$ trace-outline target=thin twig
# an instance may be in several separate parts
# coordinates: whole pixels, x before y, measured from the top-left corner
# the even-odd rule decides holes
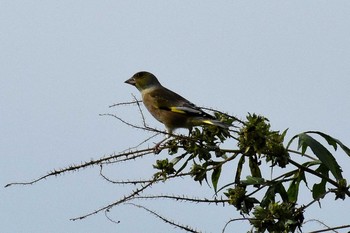
[[[316,202],[320,202],[318,201],[322,198],[317,198],[313,200],[308,204],[303,206],[303,209],[305,209],[309,207]],[[324,193],[324,196],[331,192],[332,191],[328,191]]]
[[[141,102],[143,101],[140,101],[140,102],[136,99],[135,95],[132,94],[133,97],[136,103],[141,116],[144,127],[148,127],[145,120],[145,117],[141,108],[140,103]]]
[[[134,100],[136,101],[125,102],[113,104],[108,107],[110,108],[118,106],[125,105],[137,104],[143,102],[140,100]]]
[[[102,211],[104,211],[113,207],[119,204],[124,203],[129,200],[138,195],[146,189],[156,182],[156,181],[152,182],[151,182],[140,188],[133,191],[130,195],[126,196],[123,198],[114,202],[114,203],[108,205],[100,208],[97,210],[91,212],[82,216],[74,218],[71,218],[72,221],[81,220],[93,215],[94,215]]]
[[[320,230],[309,232],[310,233],[318,233],[325,232],[329,231],[338,232],[336,231],[335,230],[347,228],[350,228],[350,225],[344,225],[342,226],[334,227]]]
[[[294,150],[288,149],[288,153],[289,152],[301,155],[302,156],[306,157],[314,161],[318,161],[318,159],[311,156],[307,154],[299,152],[300,151],[296,151]]]
[[[50,172],[46,175],[42,176],[37,179],[33,180],[29,182],[15,182],[5,185],[5,187],[8,187],[14,185],[31,185],[49,177],[54,176],[58,176],[58,175],[72,171],[76,171],[85,168],[92,166],[100,165],[102,163],[113,160],[116,160],[122,157],[127,157],[128,161],[129,160],[148,154],[153,153],[153,149],[151,148],[152,149],[147,149],[136,151],[131,151],[115,155],[113,155],[95,160],[90,160],[89,162],[85,162],[79,165],[72,165],[66,168],[59,170],[55,170]],[[129,157],[127,156],[132,155],[134,156]],[[137,153],[136,157],[135,153]]]
[[[188,202],[201,203],[215,204],[224,203],[222,204],[228,203],[229,200],[227,199],[211,199],[203,198],[205,199],[193,198],[189,198],[184,196],[180,196],[162,195],[156,195],[154,196],[139,196],[132,198],[135,199],[173,199],[179,201],[184,201]]]
[[[224,227],[222,231],[222,233],[224,233],[228,225],[233,222],[238,221],[251,220],[248,218],[239,218],[235,219],[232,219],[227,222]]]
[[[124,203],[127,204],[132,205],[139,208],[143,209],[150,213],[159,218],[166,223],[170,224],[171,225],[179,228],[188,232],[196,233],[200,233],[202,231],[197,231],[193,229],[188,226],[185,226],[178,223],[176,223],[173,221],[169,220],[153,211],[143,206],[132,203]]]
[[[111,211],[109,209],[105,210],[104,214],[105,212],[105,217],[110,221],[113,223],[118,224],[120,223],[120,220],[116,221],[117,220],[114,220],[108,216],[108,213]]]

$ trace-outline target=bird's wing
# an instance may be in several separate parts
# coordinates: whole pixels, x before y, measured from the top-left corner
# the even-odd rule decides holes
[[[194,104],[189,101],[183,97],[172,91],[163,87],[158,89],[149,94],[152,97],[157,108],[170,111],[184,114],[192,116],[204,117],[212,119],[215,118],[202,110]]]

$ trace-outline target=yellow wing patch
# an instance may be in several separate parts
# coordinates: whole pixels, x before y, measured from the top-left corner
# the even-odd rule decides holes
[[[210,125],[214,125],[214,123],[212,121],[208,120],[203,120],[203,123],[210,124]]]
[[[175,107],[170,107],[170,110],[173,112],[179,113],[186,114],[186,112]]]

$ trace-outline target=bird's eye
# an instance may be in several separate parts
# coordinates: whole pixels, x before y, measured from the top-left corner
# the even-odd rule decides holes
[[[138,79],[144,79],[145,77],[145,72],[140,72],[135,75]]]

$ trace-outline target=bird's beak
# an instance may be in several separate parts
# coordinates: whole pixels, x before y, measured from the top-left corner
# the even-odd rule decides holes
[[[136,84],[135,80],[132,76],[131,78],[125,81],[125,83],[135,86]]]

